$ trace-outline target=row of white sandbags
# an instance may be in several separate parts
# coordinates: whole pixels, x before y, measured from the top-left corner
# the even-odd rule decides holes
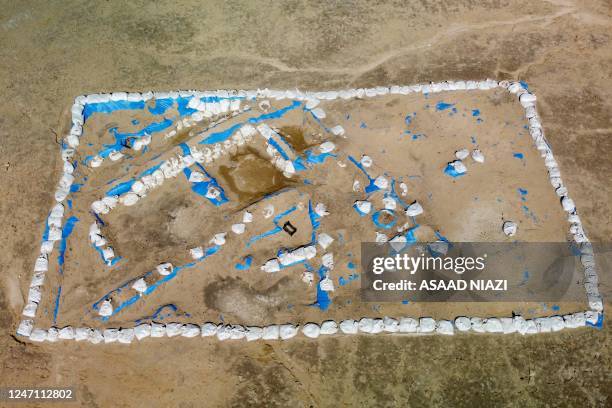
[[[389,94],[432,93],[460,90],[488,90],[500,86],[507,87],[507,81],[498,82],[494,80],[489,79],[482,81],[448,81],[436,83],[420,84],[408,86],[399,86],[351,89],[335,91],[304,92],[297,89],[291,90],[273,90],[269,89],[245,90],[222,90],[205,92],[192,90],[185,90],[165,92],[117,92],[105,94],[92,94],[76,97],[74,106],[82,110],[83,104],[96,103],[104,103],[114,101],[146,101],[152,99],[165,99],[169,98],[176,99],[180,97],[192,97],[198,101],[192,103],[191,108],[197,109],[196,104],[200,108],[200,102],[198,98],[207,97],[230,98],[243,98],[249,100],[257,98],[269,98],[279,100],[285,99],[304,100],[325,100],[373,97]]]
[[[44,282],[45,274],[48,270],[49,258],[54,249],[54,242],[62,239],[62,222],[64,215],[64,206],[62,203],[67,197],[74,182],[74,167],[71,160],[75,153],[75,147],[78,146],[78,139],[81,135],[83,122],[83,105],[75,103],[71,109],[72,121],[72,127],[65,139],[67,145],[62,145],[61,156],[63,163],[62,169],[63,171],[56,190],[54,196],[56,202],[52,208],[46,221],[48,230],[47,239],[42,242],[39,255],[36,260],[32,277],[28,293],[27,301],[22,312],[24,316],[30,318],[21,322],[19,327],[23,326],[28,327],[33,323],[32,319],[35,317],[38,306],[42,298],[42,286]]]
[[[549,174],[549,179],[559,198],[563,209],[568,213],[569,231],[575,242],[581,246],[581,261],[585,269],[584,274],[585,278],[584,283],[589,307],[594,311],[603,311],[603,302],[598,289],[598,281],[592,248],[585,233],[574,202],[570,197],[561,177],[561,173],[550,147],[544,135],[544,131],[536,109],[536,96],[525,89],[520,83],[515,82],[508,85],[507,89],[511,93],[517,95],[521,104],[525,110],[525,115],[529,122],[529,132],[538,150],[543,158]]]
[[[494,333],[505,334],[518,333],[524,335],[551,332],[597,324],[601,314],[594,311],[587,311],[560,316],[554,316],[525,319],[520,316],[495,318],[459,317],[453,320],[437,320],[427,317],[415,318],[407,317],[396,319],[388,317],[380,318],[363,318],[359,320],[348,319],[338,322],[329,319],[320,324],[306,323],[301,329],[302,334],[309,338],[316,338],[320,336],[340,334],[372,334],[387,333],[452,335],[456,332]],[[88,341],[92,343],[131,343],[134,339],[142,340],[148,337],[156,338],[169,337],[215,337],[219,340],[287,340],[296,336],[300,330],[300,326],[296,324],[276,324],[262,327],[237,325],[206,323],[202,325],[175,323],[144,323],[131,328],[110,328],[102,330],[97,329],[64,327],[60,329],[54,327],[47,329],[32,329],[31,324],[22,322],[17,332],[37,342],[65,340]]]

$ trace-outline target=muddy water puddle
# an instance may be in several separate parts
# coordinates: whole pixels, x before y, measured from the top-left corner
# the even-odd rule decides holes
[[[245,151],[231,157],[231,164],[228,166],[220,166],[219,172],[227,189],[238,196],[239,201],[245,203],[251,203],[256,201],[269,194],[295,184],[295,182],[287,178],[267,160],[261,156],[253,149],[246,149]]]

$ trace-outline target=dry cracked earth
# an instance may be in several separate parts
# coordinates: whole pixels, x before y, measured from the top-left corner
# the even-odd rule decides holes
[[[75,95],[97,92],[181,89],[273,88],[327,89],[461,79],[524,79],[537,94],[546,132],[591,240],[608,243],[612,234],[612,101],[612,6],[609,1],[463,1],[227,2],[56,2],[4,1],[0,3],[0,84],[4,101],[0,108],[0,222],[0,386],[75,386],[79,405],[91,407],[122,406],[402,406],[537,407],[542,406],[603,407],[612,405],[612,382],[609,319],[602,330],[580,330],[535,336],[375,337],[333,338],[257,344],[202,342],[185,339],[128,347],[75,344],[33,345],[12,337],[24,301],[25,285],[37,254],[42,222],[53,200],[51,190],[61,172],[57,141],[67,126],[70,106]]]

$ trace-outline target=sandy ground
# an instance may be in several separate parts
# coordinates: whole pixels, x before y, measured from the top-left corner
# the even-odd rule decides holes
[[[282,7],[259,3],[200,4],[194,2],[172,7],[148,4],[116,5],[111,2],[88,5],[63,2],[61,6],[20,3],[4,4],[0,13],[0,81],[5,101],[1,109],[2,190],[0,243],[2,386],[23,385],[75,386],[82,406],[186,406],[564,406],[605,406],[610,403],[610,332],[607,324],[602,331],[584,330],[531,337],[458,336],[453,338],[336,338],[317,341],[297,340],[288,343],[224,344],[186,340],[152,343],[142,347],[90,346],[77,344],[28,345],[12,337],[24,296],[22,282],[30,276],[44,219],[52,201],[48,186],[56,183],[60,169],[57,138],[66,129],[66,112],[76,94],[119,90],[249,88],[259,87],[321,89],[452,79],[523,79],[538,95],[540,113],[565,181],[580,211],[588,233],[593,241],[608,242],[612,232],[610,136],[612,132],[610,6],[605,2],[497,2],[482,4],[467,1],[451,6],[442,3],[375,4],[363,2],[334,5],[285,2]]]

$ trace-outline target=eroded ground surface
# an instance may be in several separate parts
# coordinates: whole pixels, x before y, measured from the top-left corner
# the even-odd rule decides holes
[[[593,241],[607,241],[611,235],[610,181],[611,87],[610,5],[605,2],[530,2],[460,3],[451,7],[442,3],[378,4],[359,2],[343,6],[311,5],[287,2],[281,7],[258,4],[192,4],[170,9],[151,5],[120,6],[110,2],[88,6],[64,3],[61,9],[24,3],[4,4],[1,15],[1,77],[5,100],[1,109],[3,184],[1,244],[3,385],[76,385],[82,406],[134,406],[148,400],[159,405],[200,405],[325,406],[335,405],[442,406],[605,406],[610,400],[610,330],[581,330],[523,338],[519,336],[456,336],[452,338],[338,338],[315,341],[296,339],[290,343],[228,344],[188,339],[126,347],[71,344],[25,345],[11,338],[24,297],[23,283],[29,277],[42,231],[42,222],[52,202],[49,186],[55,184],[61,169],[55,135],[65,134],[72,97],[85,93],[151,89],[280,88],[327,89],[453,79],[522,79],[537,93],[539,111],[566,184],[581,213],[585,229]],[[247,285],[220,280],[208,282],[208,294],[228,294],[206,305],[238,314],[245,307],[221,301],[254,290]],[[165,233],[179,243],[198,234],[187,222],[192,216],[187,198],[166,204],[177,226]],[[241,200],[253,200],[257,192],[243,190]],[[250,166],[264,166],[252,152]],[[118,214],[125,223],[137,222],[125,214]],[[153,236],[157,232],[143,225],[142,232]],[[278,179],[261,189],[277,188]],[[253,313],[267,314],[266,304]]]

